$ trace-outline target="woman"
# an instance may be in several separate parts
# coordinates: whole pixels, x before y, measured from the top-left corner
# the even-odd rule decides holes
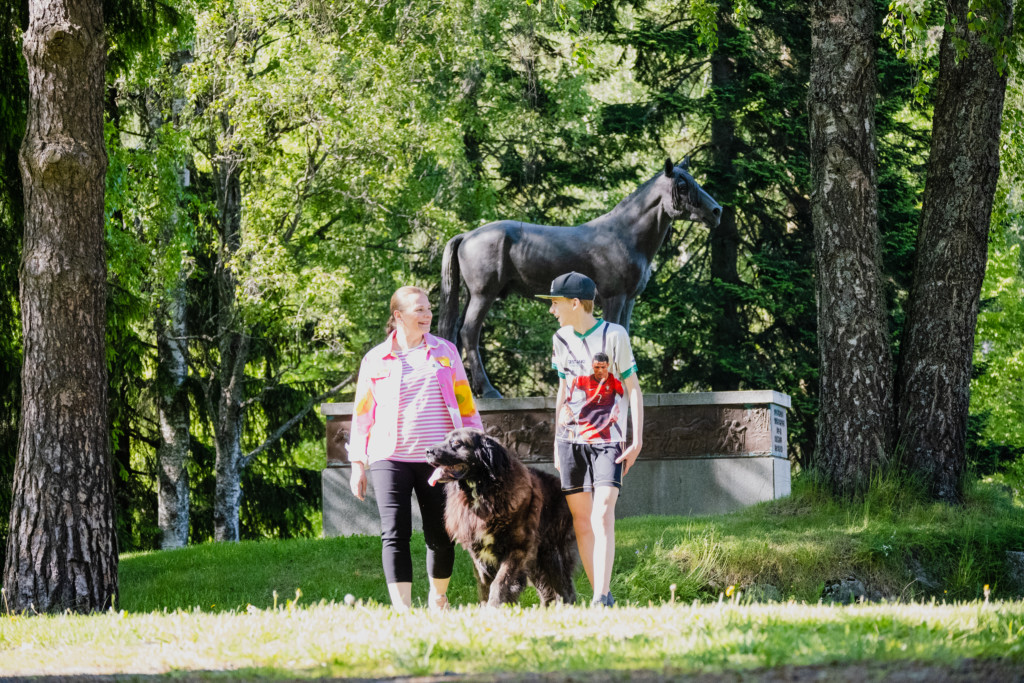
[[[401,287],[392,295],[386,341],[364,355],[359,374],[348,454],[352,467],[350,485],[354,495],[364,501],[369,467],[381,519],[384,569],[392,606],[401,612],[411,608],[412,565],[410,549],[412,507],[410,498],[415,490],[423,520],[430,588],[428,606],[434,610],[448,607],[446,593],[454,562],[454,544],[444,528],[444,487],[432,487],[428,482],[432,469],[426,462],[425,449],[443,441],[450,429],[465,427],[482,428],[459,353],[452,343],[429,334],[433,314],[425,291],[416,287]]]

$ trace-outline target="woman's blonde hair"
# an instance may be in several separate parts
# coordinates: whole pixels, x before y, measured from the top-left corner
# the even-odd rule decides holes
[[[403,286],[396,290],[393,294],[390,300],[390,313],[386,328],[386,334],[390,335],[397,327],[395,320],[395,312],[403,310],[403,305],[406,299],[411,296],[420,295],[428,296],[427,292],[422,288],[414,286]]]

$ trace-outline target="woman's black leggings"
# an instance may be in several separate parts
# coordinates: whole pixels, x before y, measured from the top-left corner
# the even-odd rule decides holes
[[[414,463],[385,460],[375,462],[369,471],[380,515],[383,547],[382,556],[385,575],[387,583],[412,582],[413,576],[410,542],[412,531],[412,494],[415,490],[422,517],[427,551],[427,571],[431,578],[451,578],[454,561],[454,544],[444,527],[445,491],[443,485],[431,487],[428,480],[434,468],[425,463]]]

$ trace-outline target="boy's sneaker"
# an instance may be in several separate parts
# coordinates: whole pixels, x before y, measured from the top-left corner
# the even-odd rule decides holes
[[[615,602],[614,598],[610,592],[593,599],[591,603],[591,607],[610,607],[614,606]]]

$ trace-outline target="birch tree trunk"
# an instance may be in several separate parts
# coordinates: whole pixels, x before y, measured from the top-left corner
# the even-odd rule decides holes
[[[875,9],[873,0],[817,0],[812,7],[812,44],[809,107],[812,201],[817,267],[817,295],[820,366],[820,408],[815,464],[835,493],[853,496],[867,488],[872,468],[885,460],[890,449],[894,418],[892,365],[882,283],[880,237],[877,225],[877,187],[874,102],[876,94]]]
[[[229,150],[222,152],[217,171],[220,240],[218,260],[215,273],[218,291],[218,317],[219,363],[215,431],[215,468],[214,537],[216,541],[239,541],[239,511],[241,499],[240,478],[243,460],[241,439],[242,431],[245,367],[249,359],[250,337],[246,332],[237,307],[236,296],[237,279],[232,261],[241,246],[241,211],[240,158]]]
[[[4,572],[4,586],[11,609],[53,612],[105,610],[117,601],[118,566],[107,414],[107,380],[105,346],[106,278],[104,231],[104,186],[107,161],[103,133],[105,41],[101,0],[31,0],[23,48],[28,68],[30,94],[27,130],[19,158],[25,193],[25,227],[20,286],[24,343],[22,410],[9,535]]]
[[[947,1],[947,20],[954,16],[958,22],[944,34],[940,47],[940,67],[920,231],[918,235],[915,270],[899,372],[899,435],[910,466],[923,478],[932,497],[949,502],[960,502],[966,462],[965,447],[975,327],[987,258],[987,246],[993,198],[999,173],[1000,128],[1007,80],[996,68],[994,51],[976,31],[968,30],[968,0]],[[991,25],[1010,27],[1014,8],[1010,0],[1002,0],[989,6],[1002,16],[990,16]],[[966,45],[966,53],[958,57],[954,38]]]
[[[161,308],[156,311],[155,323],[158,359],[157,371],[158,417],[161,439],[157,451],[158,475],[158,524],[161,531],[161,549],[183,548],[188,542],[190,514],[189,481],[186,466],[190,444],[190,406],[185,384],[188,372],[187,355],[186,291],[184,278],[168,293]]]
[[[191,423],[190,403],[186,383],[188,378],[187,269],[183,263],[179,263],[175,279],[170,283],[159,282],[159,304],[154,311],[154,328],[157,350],[156,386],[157,396],[157,416],[160,438],[157,453],[158,486],[157,490],[158,526],[161,531],[160,545],[162,549],[176,549],[188,545],[190,525],[190,492],[187,465],[190,451]],[[162,253],[180,252],[179,237],[183,229],[181,198],[190,184],[190,175],[187,164],[182,160],[175,178],[173,195],[165,197],[165,201],[175,201],[174,206],[157,236],[158,250]],[[181,123],[177,113],[184,109],[186,100],[169,96],[154,87],[148,91],[145,105],[150,137],[154,141],[160,139],[160,129],[169,122],[180,130]],[[184,65],[193,61],[190,48],[172,54],[167,65],[176,78]]]

